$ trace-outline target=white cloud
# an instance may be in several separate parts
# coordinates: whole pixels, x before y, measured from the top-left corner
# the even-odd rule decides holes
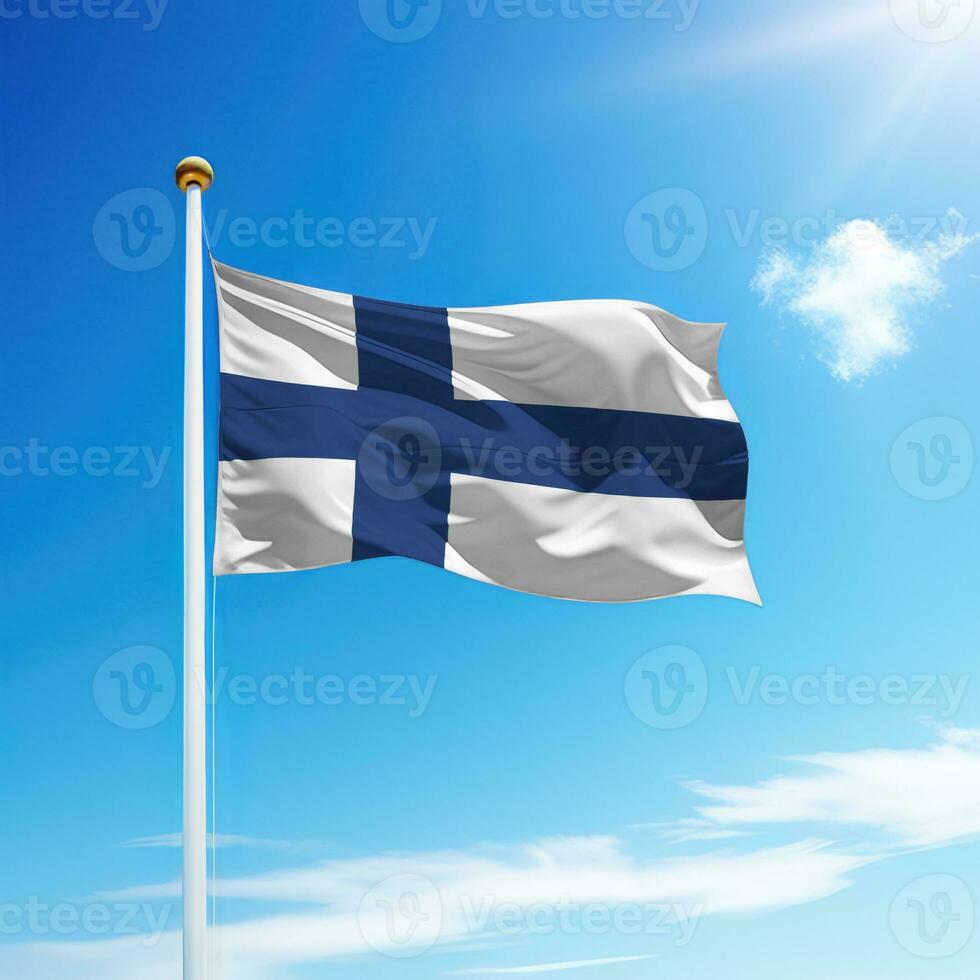
[[[889,231],[890,222],[855,220],[842,224],[825,240],[816,244],[807,257],[794,257],[777,250],[764,254],[751,285],[767,303],[795,316],[811,329],[817,340],[819,356],[842,381],[861,380],[910,351],[913,338],[908,316],[916,308],[935,299],[945,288],[940,274],[945,263],[977,238],[963,233],[964,218],[952,209],[943,220],[944,229],[935,241],[901,240]]]
[[[398,902],[364,904],[382,881],[405,876],[432,888],[441,927],[435,936],[424,931],[406,941],[456,955],[477,945],[531,933],[503,934],[494,913],[504,907],[528,909],[657,907],[677,937],[691,936],[701,916],[767,912],[823,899],[848,887],[859,868],[915,847],[946,845],[980,833],[980,730],[940,728],[933,745],[920,749],[876,749],[807,755],[795,760],[810,768],[747,785],[690,784],[704,801],[695,815],[669,824],[650,824],[669,844],[712,840],[769,826],[832,825],[837,839],[845,825],[862,833],[851,846],[816,838],[775,846],[747,848],[744,841],[728,842],[725,849],[673,856],[635,854],[616,836],[558,837],[514,845],[345,858],[219,881],[217,891],[222,898],[257,903],[256,913],[215,930],[222,979],[269,980],[294,967],[377,953],[378,946],[364,938],[385,935],[387,916]],[[69,971],[74,980],[158,980],[175,974],[180,938],[171,931],[150,947],[142,937],[100,941],[9,944],[0,950],[0,978],[59,980]],[[105,903],[170,901],[180,893],[176,882],[106,892],[96,898]],[[573,968],[569,961],[518,968],[526,972]]]
[[[654,953],[644,955],[623,956],[530,965],[526,966],[498,968],[478,968],[462,970],[448,971],[446,975],[462,976],[467,975],[507,975],[530,974],[561,971],[589,967],[639,961],[654,958]]]
[[[809,771],[772,778],[751,786],[737,785],[722,786],[701,782],[688,784],[697,794],[714,802],[697,808],[700,815],[719,827],[818,822],[872,828],[885,834],[882,843],[909,847],[945,845],[980,833],[980,730],[949,728],[940,730],[940,740],[926,749],[872,749],[848,753],[822,753],[794,759],[815,768]]]
[[[866,862],[860,855],[833,853],[821,841],[806,840],[790,845],[743,852],[711,852],[695,856],[643,859],[627,854],[618,837],[552,838],[512,847],[408,854],[322,862],[310,867],[220,881],[217,891],[222,898],[297,904],[313,904],[334,910],[354,911],[365,894],[379,882],[395,876],[416,876],[433,882],[440,893],[447,925],[458,924],[460,936],[468,934],[477,910],[489,905],[558,906],[567,901],[578,904],[657,903],[712,913],[770,910],[822,898],[848,885],[846,875]],[[176,881],[153,886],[142,886],[99,894],[104,901],[153,901],[173,898],[180,891]]]
[[[673,844],[732,839],[749,835],[747,831],[722,828],[710,821],[700,818],[686,818],[674,821],[631,825],[630,830],[653,830],[662,839]]]
[[[943,740],[950,744],[957,745],[963,745],[971,747],[975,749],[980,749],[980,730],[976,729],[969,729],[952,726],[947,726],[939,728],[939,733]]]
[[[385,855],[321,862],[316,865],[220,881],[218,896],[262,903],[264,914],[215,929],[221,976],[238,980],[267,980],[291,966],[324,962],[377,951],[364,937],[385,935],[386,913],[382,907],[363,908],[364,898],[381,883],[398,875],[429,883],[438,897],[439,943],[448,949],[499,935],[496,915],[503,910],[573,910],[599,907],[655,909],[678,942],[693,935],[701,915],[767,911],[817,900],[848,887],[850,873],[874,858],[836,851],[817,839],[745,852],[715,852],[667,859],[633,857],[617,837],[552,838],[515,846]],[[41,980],[60,978],[65,962],[71,962],[74,980],[159,980],[174,956],[175,938],[170,934],[149,951],[136,940],[79,943],[38,943],[0,952],[0,977],[20,980],[26,963],[33,963],[30,975]],[[138,886],[96,896],[103,903],[170,901],[180,892],[176,881],[156,886]],[[270,916],[268,907],[278,904],[296,909]],[[73,949],[83,947],[84,955],[72,960]],[[420,943],[432,937],[421,931]]]

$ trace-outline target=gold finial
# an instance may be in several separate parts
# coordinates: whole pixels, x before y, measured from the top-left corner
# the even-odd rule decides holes
[[[175,177],[176,183],[181,191],[186,191],[191,184],[198,184],[202,191],[207,190],[212,184],[214,175],[213,170],[209,162],[200,156],[190,156],[181,160],[176,167]]]

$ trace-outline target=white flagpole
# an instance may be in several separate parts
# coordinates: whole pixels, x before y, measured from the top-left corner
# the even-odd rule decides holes
[[[186,195],[186,259],[185,304],[183,525],[184,529],[183,799],[182,857],[183,935],[183,980],[207,980],[207,821],[205,629],[204,426],[202,222],[201,195],[213,181],[212,167],[200,157],[187,157],[176,168],[176,183]]]

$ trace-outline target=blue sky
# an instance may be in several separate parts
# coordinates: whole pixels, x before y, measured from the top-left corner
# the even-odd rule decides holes
[[[976,100],[980,20],[935,3],[694,3],[395,4],[397,27],[381,3],[63,4],[4,2],[3,234],[6,240],[3,469],[5,653],[0,663],[6,803],[0,812],[0,976],[154,980],[175,975],[179,918],[180,718],[173,704],[180,655],[181,207],[172,167],[187,152],[208,156],[218,176],[203,200],[215,256],[236,267],[345,292],[451,306],[597,297],[645,299],[690,320],[727,321],[720,372],[752,449],[747,542],[765,608],[703,596],[608,608],[517,595],[400,560],[217,583],[218,960],[224,975],[256,980],[560,973],[613,980],[702,977],[974,978],[980,949],[973,927],[980,806],[980,695],[976,683],[976,480],[972,480],[979,259]],[[675,717],[637,706],[637,661],[657,671],[680,658],[700,681]],[[680,205],[683,247],[654,250],[649,219]],[[385,906],[393,910],[399,944],[378,936]],[[209,369],[216,371],[213,298],[208,297]],[[130,708],[124,711],[118,676],[132,683]]]

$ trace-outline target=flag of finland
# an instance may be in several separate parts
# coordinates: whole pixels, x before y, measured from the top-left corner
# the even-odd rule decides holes
[[[215,263],[221,338],[221,416],[216,574],[238,574],[306,569],[387,556],[417,559],[482,581],[534,594],[589,601],[629,601],[683,594],[718,594],[759,602],[743,544],[748,457],[743,431],[717,380],[717,352],[723,325],[688,323],[654,306],[632,301],[571,301],[461,310],[403,305],[276,281]]]

